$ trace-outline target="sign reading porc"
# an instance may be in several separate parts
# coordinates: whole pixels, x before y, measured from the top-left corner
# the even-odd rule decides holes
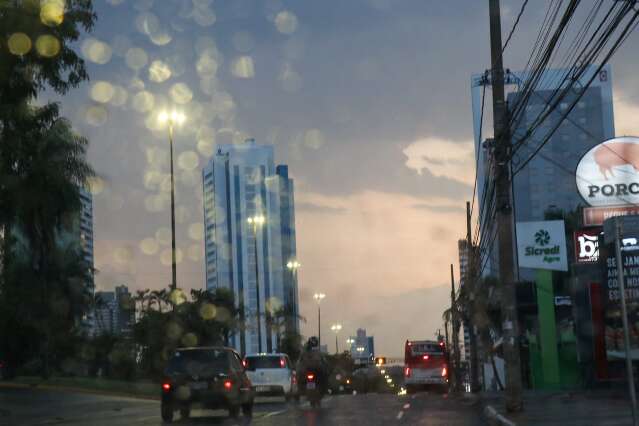
[[[576,170],[576,182],[580,194],[590,206],[615,206],[639,203],[639,137],[618,137],[606,141],[590,149],[581,159]]]
[[[516,223],[517,238],[518,260],[519,266],[528,268],[539,269],[567,271],[567,249],[565,237],[565,229],[563,220],[557,220],[553,221],[525,222],[520,222]]]

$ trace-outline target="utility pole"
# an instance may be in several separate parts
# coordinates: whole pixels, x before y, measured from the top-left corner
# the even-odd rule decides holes
[[[506,408],[508,412],[517,412],[523,409],[519,343],[519,330],[517,314],[514,266],[513,224],[511,196],[512,186],[510,161],[511,143],[504,92],[504,74],[502,52],[500,0],[489,0],[491,56],[491,75],[493,91],[493,112],[495,145],[492,152],[494,157],[493,174],[496,184],[499,272],[501,286],[501,306],[503,341],[506,375]]]
[[[452,380],[454,392],[459,390],[460,368],[459,333],[460,323],[457,315],[457,311],[455,291],[455,285],[453,264],[450,265],[451,279],[451,317],[452,329],[453,351],[453,366],[452,371],[453,375]]]
[[[471,211],[470,202],[466,202],[466,209],[467,235],[467,257],[466,278],[465,285],[467,289],[468,298],[467,315],[464,326],[467,330],[469,335],[470,353],[470,382],[471,392],[475,393],[479,391],[478,371],[477,341],[475,331],[475,293],[478,277],[475,275],[480,271],[476,270],[475,249],[472,244],[471,215]]]

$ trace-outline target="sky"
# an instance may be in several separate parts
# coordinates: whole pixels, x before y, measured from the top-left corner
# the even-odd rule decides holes
[[[276,163],[287,164],[295,181],[296,217],[300,296],[303,335],[317,334],[315,291],[328,295],[322,303],[322,335],[331,337],[329,349],[334,350],[330,324],[342,323],[341,344],[361,326],[375,336],[378,355],[401,356],[406,338],[430,338],[442,324],[442,313],[450,301],[450,264],[458,265],[457,240],[465,235],[465,202],[473,195],[474,165],[470,75],[489,69],[488,1],[374,0],[325,1],[273,0],[94,0],[98,20],[92,33],[83,35],[76,47],[86,60],[91,80],[59,100],[78,131],[90,139],[89,159],[99,176],[93,183],[96,281],[98,289],[107,290],[123,283],[134,289],[166,287],[170,281],[170,239],[167,130],[156,121],[159,110],[172,106],[183,110],[189,119],[176,132],[178,283],[184,289],[204,287],[201,171],[218,143],[238,143],[249,137],[263,144],[274,144]],[[636,118],[639,108],[636,48],[638,39],[635,33],[612,60],[617,134],[637,134]],[[521,69],[529,55],[546,8],[529,6],[504,56],[505,67]],[[503,33],[511,27],[522,1],[503,0]]]

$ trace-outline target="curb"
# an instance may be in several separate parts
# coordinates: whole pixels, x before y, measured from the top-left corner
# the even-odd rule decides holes
[[[484,409],[484,415],[488,421],[490,425],[495,426],[517,426],[517,424],[508,419],[498,412],[493,406],[487,405]]]
[[[137,399],[158,401],[160,400],[160,396],[152,396],[128,393],[104,391],[103,390],[64,386],[41,384],[29,384],[0,382],[0,389],[4,388],[7,389],[28,389],[49,390],[73,393],[91,394],[92,395],[118,397],[123,397]]]

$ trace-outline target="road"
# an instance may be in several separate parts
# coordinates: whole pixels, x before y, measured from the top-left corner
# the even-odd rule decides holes
[[[236,420],[229,419],[225,411],[215,411],[193,410],[191,419],[187,421],[181,420],[177,414],[175,425],[257,425],[272,426],[293,425],[297,426],[384,425],[472,426],[483,425],[477,408],[471,405],[470,401],[460,398],[454,400],[442,395],[422,393],[410,396],[398,396],[387,394],[346,395],[328,396],[324,399],[322,409],[312,409],[303,401],[299,406],[287,404],[278,398],[258,399],[252,421],[241,417]],[[0,425],[89,425],[93,426],[120,425],[162,425],[159,414],[159,402],[157,401],[33,389],[16,389],[0,388]]]

